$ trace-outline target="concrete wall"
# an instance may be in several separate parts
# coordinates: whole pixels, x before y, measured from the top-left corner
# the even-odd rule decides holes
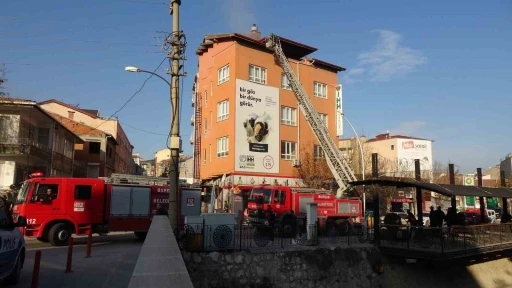
[[[220,287],[224,288],[233,287],[299,287],[303,288],[340,287],[380,287],[381,277],[373,271],[370,263],[374,263],[380,259],[380,253],[374,248],[339,248],[333,249],[322,248],[297,251],[258,253],[239,252],[224,254],[213,252],[208,254],[183,252],[183,258],[195,287]]]

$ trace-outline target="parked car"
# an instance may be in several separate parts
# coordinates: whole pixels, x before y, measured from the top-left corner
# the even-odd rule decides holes
[[[25,243],[23,235],[18,227],[24,227],[27,225],[27,221],[25,217],[19,216],[16,223],[15,223],[10,212],[9,206],[6,200],[0,197],[0,238],[1,242],[0,249],[0,281],[2,281],[7,285],[15,285],[19,282],[21,271],[23,267],[25,258]]]

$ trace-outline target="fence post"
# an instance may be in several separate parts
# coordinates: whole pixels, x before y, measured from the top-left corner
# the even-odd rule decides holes
[[[207,239],[205,231],[206,231],[205,224],[205,220],[203,217],[202,226],[202,233],[203,237],[202,237],[203,239],[201,247],[201,252],[204,252],[205,250],[205,242],[209,240]]]
[[[87,241],[86,255],[85,258],[91,258],[91,254],[92,238],[92,225],[90,225]]]
[[[243,223],[243,219],[244,218],[240,219],[240,224],[239,235],[240,233],[239,238],[239,242],[240,240],[239,247],[240,247],[239,250],[240,252],[242,249],[242,239]]]
[[[31,288],[37,288],[38,286],[39,273],[40,267],[41,255],[41,251],[39,250],[37,250],[35,256],[33,271],[32,277]]]
[[[66,268],[65,273],[69,273],[74,272],[71,270],[72,262],[73,244],[73,237],[70,237],[69,239],[68,246],[67,257]]]

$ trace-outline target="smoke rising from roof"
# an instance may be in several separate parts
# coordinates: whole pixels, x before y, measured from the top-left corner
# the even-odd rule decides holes
[[[256,18],[254,12],[252,0],[223,0],[222,3],[224,12],[229,22],[229,27],[231,30],[230,32],[246,33],[250,33],[250,30],[253,23],[257,23]]]

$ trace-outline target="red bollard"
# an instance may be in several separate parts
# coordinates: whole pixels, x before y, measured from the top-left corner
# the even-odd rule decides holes
[[[39,250],[37,250],[35,256],[33,271],[31,286],[31,288],[37,288],[38,286],[39,273],[40,267],[41,255],[41,251]]]
[[[67,260],[66,264],[66,268],[65,273],[72,273],[73,271],[71,270],[72,262],[73,244],[73,237],[71,237],[69,238],[68,249]]]
[[[91,258],[91,254],[92,238],[92,227],[91,227],[88,234],[87,245],[86,254],[85,258]]]

